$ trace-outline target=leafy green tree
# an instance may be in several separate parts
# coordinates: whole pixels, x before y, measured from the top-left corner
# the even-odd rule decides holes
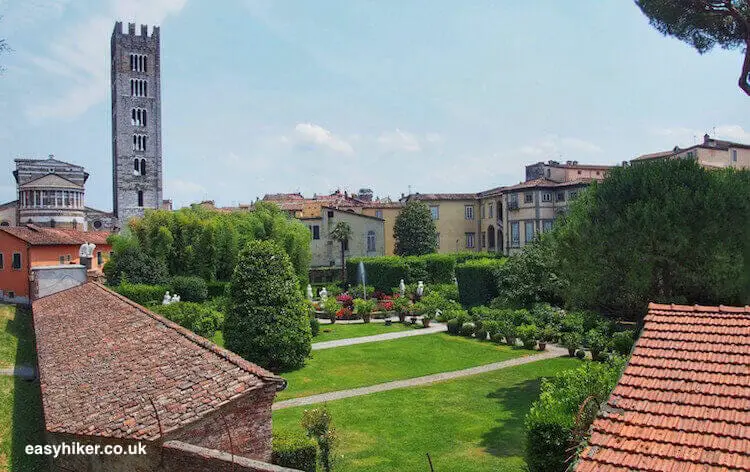
[[[725,49],[744,49],[744,59],[738,83],[739,87],[750,96],[750,3],[746,0],[635,0],[636,4],[649,19],[650,24],[663,34],[672,36],[692,46],[702,55],[717,45]]]
[[[496,272],[499,297],[503,305],[511,307],[530,307],[537,302],[546,302],[555,305],[562,305],[567,283],[560,276],[560,269],[553,239],[549,233],[545,233],[542,237],[525,246],[522,252],[510,257],[505,264],[499,267]]]
[[[342,284],[346,279],[345,248],[345,246],[351,236],[351,228],[349,224],[343,221],[339,221],[334,227],[330,234],[331,238],[340,243],[341,267],[341,276]]]
[[[750,223],[750,199],[742,197],[750,194],[750,172],[731,170],[705,170],[692,160],[669,160],[613,169],[604,183],[593,185],[573,203],[565,222],[555,230],[555,250],[560,266],[560,276],[567,281],[566,298],[570,305],[616,315],[634,317],[644,313],[648,302],[740,305],[748,302],[747,275],[750,270],[746,256]]]
[[[430,210],[424,202],[413,200],[407,203],[401,210],[397,216],[394,223],[395,254],[402,256],[418,255],[422,255],[436,252],[438,241],[436,227],[431,215]]]
[[[230,301],[224,327],[224,337],[227,348],[247,359],[276,372],[301,367],[311,348],[311,334],[307,311],[304,305],[296,276],[288,256],[278,244],[272,241],[251,241],[241,252],[230,286]]]
[[[142,251],[136,239],[127,234],[110,236],[108,242],[113,246],[113,255],[105,265],[103,271],[110,285],[118,285],[124,281],[136,284],[159,284],[164,282],[168,277],[167,267],[163,262]]]

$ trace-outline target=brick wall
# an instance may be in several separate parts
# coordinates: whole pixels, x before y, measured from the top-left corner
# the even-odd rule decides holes
[[[298,472],[297,470],[274,465],[238,456],[233,456],[228,453],[204,448],[177,441],[169,441],[163,445],[163,472]]]
[[[235,454],[262,461],[269,461],[271,457],[271,448],[272,430],[271,407],[276,391],[276,384],[269,383],[242,398],[232,402],[217,412],[182,429],[175,434],[167,434],[167,439],[182,441],[205,448],[226,451],[234,450]]]

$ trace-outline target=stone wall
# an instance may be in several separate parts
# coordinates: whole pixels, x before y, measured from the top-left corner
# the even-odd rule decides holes
[[[258,390],[230,403],[217,412],[185,427],[175,434],[168,434],[167,439],[183,441],[201,447],[223,451],[233,451],[239,455],[263,461],[269,461],[271,457],[271,448],[272,430],[271,407],[276,391],[276,384],[268,383]]]
[[[295,469],[291,469],[238,456],[233,456],[225,452],[200,447],[177,441],[169,441],[164,444],[163,451],[163,472],[299,472]]]
[[[83,265],[75,264],[64,265],[37,267],[32,268],[31,296],[32,300],[50,295],[76,286],[81,285],[87,281],[87,273],[86,269]]]

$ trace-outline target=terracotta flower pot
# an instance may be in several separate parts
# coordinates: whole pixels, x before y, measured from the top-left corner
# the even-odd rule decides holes
[[[424,317],[422,319],[422,323],[425,328],[429,327],[431,320],[430,318]]]
[[[371,314],[367,313],[369,314],[364,314],[362,315],[362,319],[364,323],[370,323],[371,318]]]
[[[398,314],[398,318],[400,323],[404,323],[406,319],[406,313],[403,313],[399,312]]]
[[[546,342],[541,341],[540,340],[538,344],[539,348],[539,351],[545,351],[546,349]]]

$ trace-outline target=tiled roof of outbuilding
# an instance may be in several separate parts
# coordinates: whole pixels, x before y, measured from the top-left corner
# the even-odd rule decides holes
[[[576,472],[677,471],[750,471],[750,307],[718,307],[663,305],[651,303],[644,327],[627,367],[602,412],[593,424],[589,445],[580,455]]]
[[[268,382],[284,385],[284,380],[96,283],[91,282],[36,300],[33,304],[39,371],[46,428],[49,432],[151,440],[195,421]],[[159,427],[154,407],[158,412],[162,433]]]
[[[104,245],[111,232],[101,231],[94,231],[86,232],[73,229],[63,228],[54,228],[40,227],[32,224],[28,224],[24,226],[14,226],[0,227],[0,230],[5,232],[32,245],[79,245],[87,242],[99,245]]]

